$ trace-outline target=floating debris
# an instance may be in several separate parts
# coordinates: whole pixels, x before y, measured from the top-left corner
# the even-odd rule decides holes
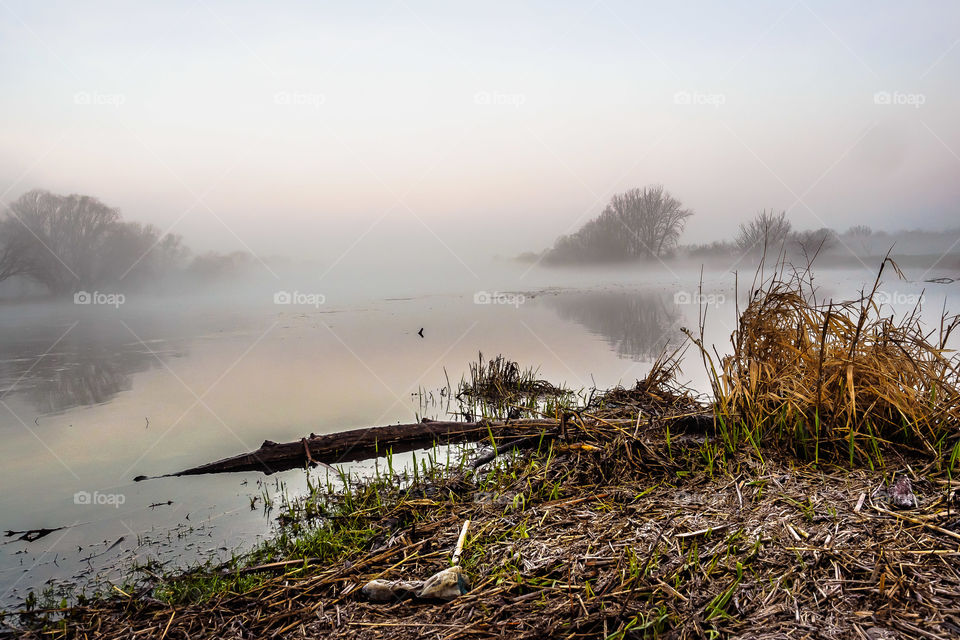
[[[43,538],[57,531],[63,530],[69,527],[65,526],[53,528],[41,528],[22,531],[8,530],[5,533],[5,537],[16,537],[14,541],[21,541],[32,542]]]

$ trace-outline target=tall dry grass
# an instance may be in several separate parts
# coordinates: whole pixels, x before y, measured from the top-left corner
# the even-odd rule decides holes
[[[695,340],[711,373],[719,426],[731,447],[745,439],[759,447],[760,441],[785,440],[805,455],[819,457],[825,449],[848,452],[851,461],[881,462],[889,445],[908,446],[939,455],[955,446],[960,430],[960,360],[947,346],[952,331],[960,324],[960,316],[943,313],[938,327],[926,328],[920,318],[920,303],[900,317],[877,300],[881,277],[888,266],[899,278],[904,276],[889,257],[882,264],[872,288],[851,301],[817,301],[810,268],[794,271],[781,262],[769,278],[759,277],[745,310],[738,312],[738,326],[732,336],[733,354],[718,359],[718,368],[701,340]],[[955,459],[960,445],[952,450]]]

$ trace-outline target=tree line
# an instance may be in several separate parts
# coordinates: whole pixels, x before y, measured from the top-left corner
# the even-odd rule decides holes
[[[108,206],[95,197],[77,194],[61,195],[44,190],[31,190],[8,205],[0,218],[0,282],[14,278],[21,278],[36,284],[52,294],[67,294],[83,290],[111,287],[122,290],[143,288],[175,273],[186,273],[203,276],[214,276],[249,261],[247,254],[208,254],[192,257],[180,235],[162,232],[154,226],[123,220],[120,210]]]
[[[578,262],[597,262],[658,257],[670,252],[677,244],[686,222],[693,214],[659,184],[641,188],[636,188],[613,196],[609,203],[597,218],[589,221],[574,233],[559,237],[544,259],[549,263]]]
[[[942,249],[933,247],[936,239],[947,248],[956,239],[960,239],[960,230],[941,232],[903,232],[892,236],[864,225],[856,225],[841,233],[826,227],[809,230],[794,230],[786,211],[764,210],[739,225],[733,239],[721,239],[705,245],[680,246],[679,240],[693,211],[685,207],[660,184],[615,194],[600,214],[573,233],[559,237],[542,257],[546,264],[569,264],[611,262],[668,257],[679,253],[696,258],[736,254],[758,256],[764,254],[775,256],[781,253],[809,258],[822,254],[838,253],[840,248],[847,257],[882,252],[897,242],[902,250],[938,254]],[[525,254],[523,260],[537,259],[533,254]]]

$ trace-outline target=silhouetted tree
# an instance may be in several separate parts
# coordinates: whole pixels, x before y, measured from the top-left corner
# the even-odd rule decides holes
[[[772,211],[762,210],[754,219],[740,225],[736,241],[739,250],[743,252],[756,253],[764,252],[769,249],[779,249],[786,241],[790,233],[792,225],[786,217],[785,211],[777,214]]]
[[[837,234],[831,229],[825,227],[820,229],[797,232],[794,232],[791,237],[793,242],[806,257],[811,258],[820,253],[827,251],[837,245]]]
[[[191,262],[187,270],[190,275],[202,280],[215,280],[235,276],[249,269],[254,264],[254,256],[247,252],[237,251],[227,254],[212,252],[196,256]]]
[[[26,262],[22,256],[23,246],[13,241],[12,224],[19,224],[14,220],[0,220],[0,282],[12,277],[24,274],[26,267]]]
[[[868,255],[872,249],[872,240],[874,233],[870,226],[864,225],[853,225],[843,235],[847,245],[858,252],[862,255]]]
[[[660,257],[676,246],[688,218],[694,214],[691,210],[683,208],[682,204],[659,184],[640,189],[636,188],[613,196],[603,212],[596,218],[586,223],[574,234],[560,237],[547,257],[549,261],[560,262],[618,260],[645,257]]]
[[[9,205],[3,223],[3,244],[14,254],[18,273],[25,274],[44,285],[53,293],[68,293],[92,285],[95,278],[95,264],[109,233],[119,221],[120,215],[118,211],[107,206],[95,198],[78,195],[61,196],[42,190],[34,190],[25,194]]]
[[[95,198],[76,194],[65,196],[35,189],[25,194],[9,205],[0,221],[0,281],[15,276],[25,276],[45,286],[51,293],[62,294],[109,284],[131,287],[180,267],[187,254],[179,235],[163,234],[153,226],[122,222],[119,210],[107,206]]]
[[[110,233],[98,264],[97,275],[98,282],[113,283],[127,287],[134,287],[155,279],[182,267],[189,252],[183,245],[181,236],[173,234],[166,234],[161,237],[161,233],[156,227],[133,222],[118,224]]]

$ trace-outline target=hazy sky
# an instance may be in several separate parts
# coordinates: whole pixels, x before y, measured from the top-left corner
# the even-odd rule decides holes
[[[787,209],[798,228],[866,223],[883,228],[956,226],[960,188],[960,6],[957,2],[541,2],[356,2],[250,3],[174,0],[160,3],[0,1],[0,190],[6,203],[32,187],[93,194],[134,218],[182,233],[191,246],[224,250],[248,247],[261,254],[330,255],[356,243],[368,252],[382,252],[399,243],[420,251],[505,253],[542,248],[600,211],[612,192],[659,181],[696,212],[683,241],[705,241],[732,235],[735,224],[765,207]]]

